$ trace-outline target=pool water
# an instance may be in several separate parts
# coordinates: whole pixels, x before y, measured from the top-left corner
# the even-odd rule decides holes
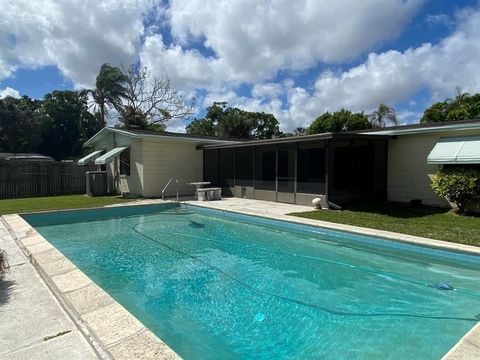
[[[157,205],[28,215],[23,216],[41,234],[92,279],[185,359],[323,359],[440,359],[480,318],[480,262],[473,256],[455,254],[342,232],[187,206]],[[431,286],[440,282],[451,284],[455,291],[439,290]]]

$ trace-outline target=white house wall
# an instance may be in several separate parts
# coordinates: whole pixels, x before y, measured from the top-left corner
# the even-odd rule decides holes
[[[119,175],[119,190],[122,192],[129,192],[136,195],[143,195],[143,147],[141,139],[135,139],[131,137],[120,134],[109,133],[100,138],[95,144],[95,149],[106,149],[107,152],[115,147],[122,146],[130,147],[130,153],[131,163],[130,176]],[[110,190],[113,185],[115,163],[118,172],[119,170],[119,159],[117,156],[111,163],[107,164],[107,172]]]
[[[196,143],[176,140],[156,140],[144,139],[143,146],[144,192],[144,196],[149,197],[156,197],[161,196],[161,191],[171,178],[179,179],[179,191],[180,195],[189,195],[194,193],[194,187],[188,184],[189,182],[202,181],[203,177],[203,152],[200,150],[196,150]],[[173,196],[176,192],[175,184],[171,184],[165,196]]]
[[[424,134],[404,135],[399,136],[395,139],[389,140],[388,149],[388,173],[387,183],[388,199],[391,201],[408,202],[413,199],[421,199],[423,204],[438,206],[448,206],[446,200],[436,195],[431,188],[431,182],[430,177],[440,169],[442,165],[427,164],[427,157],[437,142],[442,137],[448,137],[470,135],[480,135],[480,130],[467,130],[465,131],[453,131]]]

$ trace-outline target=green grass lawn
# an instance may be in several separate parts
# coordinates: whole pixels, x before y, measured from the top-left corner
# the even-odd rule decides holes
[[[408,205],[388,202],[380,203],[353,205],[342,211],[324,210],[289,214],[295,216],[326,221],[363,227],[390,231],[469,245],[480,246],[480,217],[466,216],[461,216],[444,209],[425,207],[413,208]]]
[[[131,200],[113,196],[106,196],[90,197],[83,195],[72,195],[68,196],[37,197],[33,198],[10,199],[0,200],[0,215],[15,213],[19,213],[54,210],[97,207],[108,205],[123,203],[127,202]]]

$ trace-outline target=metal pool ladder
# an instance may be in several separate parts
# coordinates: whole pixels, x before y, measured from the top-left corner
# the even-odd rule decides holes
[[[164,200],[164,194],[166,190],[170,184],[171,182],[175,180],[176,184],[176,202],[179,202],[179,180],[174,178],[171,178],[163,189],[161,193],[162,193],[162,200]]]

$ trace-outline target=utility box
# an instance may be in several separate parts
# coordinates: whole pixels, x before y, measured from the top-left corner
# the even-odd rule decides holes
[[[107,195],[107,171],[87,171],[86,174],[86,194],[89,196],[98,196]]]

